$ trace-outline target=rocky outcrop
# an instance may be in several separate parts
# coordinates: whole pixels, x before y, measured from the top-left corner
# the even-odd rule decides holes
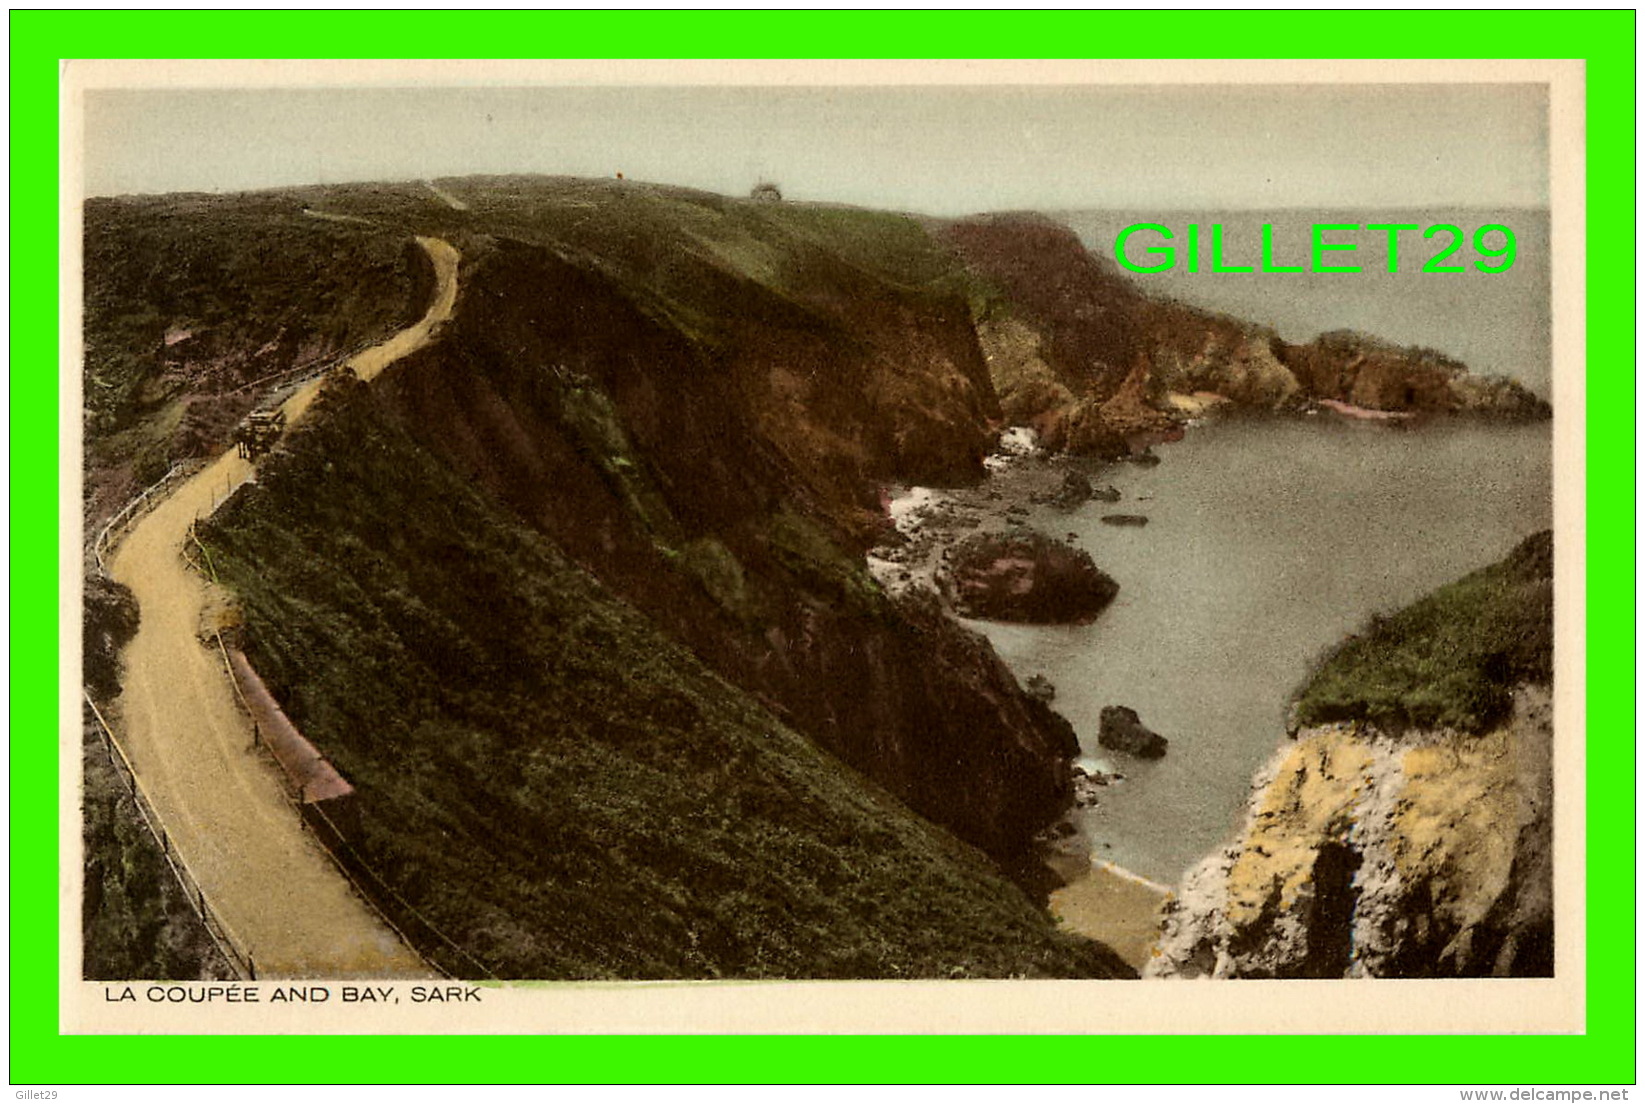
[[[1055,451],[1063,450],[1067,442],[1069,414],[1076,401],[1075,393],[1048,364],[1042,352],[1042,337],[1039,331],[1024,321],[1003,312],[996,317],[985,317],[977,320],[976,331],[1000,405],[1002,415],[1007,424],[1032,427],[1040,446]]]
[[[1165,755],[1169,742],[1162,736],[1143,725],[1135,710],[1124,706],[1107,706],[1100,713],[1098,744],[1103,747],[1141,758],[1156,759]]]
[[[1548,418],[1549,405],[1512,380],[1472,375],[1463,364],[1429,349],[1399,347],[1350,330],[1327,333],[1307,344],[1289,345],[1268,328],[1145,293],[1111,263],[1085,250],[1073,231],[1039,215],[994,215],[952,223],[943,231],[947,241],[975,272],[1001,293],[978,323],[978,334],[1007,420],[1036,428],[1045,448],[1079,454],[1119,458],[1170,432],[1179,420],[1224,403],[1237,410],[1292,410],[1326,399],[1372,410],[1424,414],[1466,414],[1505,420]]]
[[[136,633],[140,615],[136,600],[129,588],[100,574],[88,572],[83,583],[83,629],[82,662],[84,687],[102,700],[107,700],[119,693],[121,671],[120,652]]]
[[[1088,251],[1068,227],[1044,216],[1023,213],[978,216],[947,225],[942,236],[967,264],[1001,291],[1003,313],[1034,336],[1035,358],[1049,375],[1076,394],[1100,404],[1115,396],[1135,368],[1147,345],[1139,323],[1145,299],[1139,290],[1111,263]],[[1012,326],[1007,333],[1022,333]]]
[[[950,548],[936,578],[955,610],[964,616],[994,620],[1040,623],[1081,623],[1095,618],[1113,599],[1119,586],[1096,566],[1088,554],[1037,532],[974,533]]]
[[[1157,355],[1156,369],[1165,385],[1173,392],[1204,392],[1219,396],[1240,406],[1257,409],[1279,409],[1289,404],[1301,389],[1297,378],[1274,354],[1272,336],[1256,328],[1230,333],[1220,327],[1204,331],[1203,343],[1196,353],[1186,359],[1172,345],[1162,345]]]
[[[1057,490],[1048,501],[1060,509],[1069,510],[1076,508],[1092,498],[1094,491],[1089,479],[1078,471],[1070,470],[1065,473],[1062,481]]]
[[[1234,844],[1191,871],[1168,909],[1159,954],[1147,973],[1162,977],[1318,977],[1551,976],[1553,968],[1550,693],[1545,687],[1522,685],[1515,693],[1511,718],[1482,734],[1427,729],[1392,738],[1361,722],[1306,728],[1257,775],[1245,826]]]
[[[1355,331],[1333,331],[1306,345],[1273,344],[1274,354],[1298,379],[1307,397],[1318,400],[1329,399],[1372,410],[1430,414],[1468,414],[1508,420],[1535,420],[1552,416],[1549,405],[1512,380],[1472,375],[1463,363],[1431,349],[1398,346]]]
[[[1256,778],[1244,827],[1232,845],[1191,871],[1167,917],[1160,956],[1149,969],[1161,976],[1278,977],[1548,976],[1554,968],[1551,864],[1553,539],[1546,530],[1525,539],[1503,559],[1447,585],[1392,615],[1378,616],[1327,656],[1294,703],[1286,726],[1294,735]]]
[[[1032,425],[1047,450],[1116,458],[1131,450],[1133,438],[1170,430],[1175,418],[1156,409],[1147,396],[1149,372],[1139,323],[1146,300],[1113,266],[1089,253],[1068,228],[1039,215],[980,216],[950,224],[942,231],[946,240],[976,273],[1002,292],[1002,299],[978,324],[978,334],[1005,416],[1012,424]]]

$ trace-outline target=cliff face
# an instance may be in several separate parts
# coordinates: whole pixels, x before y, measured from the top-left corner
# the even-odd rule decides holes
[[[416,910],[412,938],[443,933],[418,949],[456,975],[512,978],[1125,977],[1132,971],[1099,946],[1061,934],[995,864],[892,797],[714,672],[658,622],[621,600],[511,509],[418,441],[429,429],[382,389],[342,378],[323,391],[299,430],[199,532],[223,583],[237,596],[243,634],[259,673],[291,717],[352,785],[351,855],[393,889],[389,915]]]
[[[882,481],[975,476],[996,409],[962,300],[901,295],[893,286],[866,297],[849,271],[830,297],[826,274],[809,280],[810,297],[839,305],[817,311],[744,284],[717,323],[716,340],[701,343],[637,303],[611,280],[530,245],[503,242],[469,271],[457,316],[440,346],[390,371],[378,385],[429,451],[488,490],[725,677],[772,706],[784,719],[933,819],[1011,864],[1068,801],[1067,760],[1078,748],[1066,722],[1020,689],[986,643],[929,607],[886,598],[866,573],[860,550],[882,524],[876,489]]]
[[[1216,396],[1241,409],[1269,410],[1296,408],[1329,399],[1377,410],[1416,414],[1470,414],[1518,421],[1548,417],[1549,405],[1510,380],[1472,375],[1463,364],[1428,349],[1398,347],[1348,330],[1328,333],[1307,344],[1290,345],[1266,328],[1141,292],[1114,264],[1087,251],[1072,230],[1041,216],[1009,215],[963,220],[945,227],[944,238],[996,295],[977,327],[1008,420],[1036,427],[1048,448],[1112,457],[1140,447],[1173,424],[1173,397]]]
[[[1088,252],[1070,228],[1036,215],[998,215],[961,220],[946,227],[945,237],[958,254],[1000,292],[1014,315],[1040,335],[1043,359],[1057,379],[1099,403],[1113,396],[1148,345],[1141,322],[1145,298],[1116,268]]]
[[[1372,409],[1417,413],[1468,414],[1508,420],[1536,420],[1551,416],[1550,405],[1511,380],[1473,375],[1464,364],[1430,349],[1399,347],[1353,331],[1333,331],[1304,346],[1273,342],[1274,354],[1297,378],[1304,394],[1314,399],[1333,399]]]
[[[949,224],[942,232],[944,239],[994,293],[977,329],[1006,416],[1012,423],[1034,426],[1044,447],[1081,454],[1117,456],[1143,444],[1149,434],[1168,430],[1176,423],[1147,400],[1148,361],[1147,300],[1110,265],[1088,252],[1069,228],[1037,215],[982,216]]]
[[[1512,717],[1484,734],[1416,730],[1394,739],[1363,725],[1341,724],[1306,730],[1258,775],[1246,825],[1235,844],[1191,871],[1168,909],[1159,954],[1146,973],[1159,977],[1315,977],[1552,976],[1554,961],[1551,845],[1551,714],[1548,690],[1524,685],[1517,691]]]
[[[1502,561],[1460,579],[1390,617],[1378,618],[1329,657],[1298,699],[1292,714],[1308,726],[1279,751],[1254,782],[1245,825],[1233,843],[1189,873],[1169,910],[1151,976],[1282,977],[1550,976],[1553,970],[1551,627],[1552,539],[1546,531],[1527,539]]]

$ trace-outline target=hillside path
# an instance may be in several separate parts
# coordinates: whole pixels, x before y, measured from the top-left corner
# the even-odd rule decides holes
[[[470,206],[449,191],[438,186],[432,181],[425,181],[426,186],[431,190],[436,197],[453,210],[462,211],[468,211]]]
[[[110,575],[133,590],[140,607],[140,627],[124,653],[125,675],[117,723],[128,755],[175,846],[235,942],[252,954],[259,977],[363,977],[430,976],[430,968],[365,904],[290,806],[277,766],[252,746],[251,722],[238,704],[220,651],[200,640],[208,610],[219,604],[207,583],[186,566],[181,553],[192,522],[211,513],[230,491],[253,477],[254,467],[231,449],[183,484],[134,526],[110,560]],[[436,299],[421,320],[346,362],[360,378],[368,381],[397,359],[427,345],[437,327],[451,316],[457,295],[458,252],[442,239],[418,238],[437,269]],[[282,404],[289,426],[302,418],[322,383],[316,378]]]

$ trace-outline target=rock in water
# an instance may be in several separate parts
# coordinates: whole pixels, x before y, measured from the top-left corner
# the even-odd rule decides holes
[[[1065,473],[1061,485],[1051,500],[1052,504],[1061,509],[1074,509],[1091,498],[1093,491],[1092,486],[1088,478],[1080,472],[1071,470]]]
[[[1100,802],[1099,789],[1107,784],[1107,777],[1102,775],[1091,776],[1076,768],[1073,784],[1074,803],[1077,808],[1088,808],[1097,806]]]
[[[1134,710],[1123,706],[1108,706],[1103,709],[1100,716],[1100,728],[1098,740],[1100,746],[1144,758],[1159,758],[1164,756],[1168,741],[1142,724],[1138,715]]]
[[[1109,484],[1092,490],[1090,495],[1092,499],[1110,503],[1120,501],[1123,493]]]
[[[1113,579],[1096,567],[1088,554],[1036,531],[1020,530],[1010,532],[973,534],[952,547],[939,568],[936,581],[961,616],[1026,623],[1081,623],[1095,618],[1113,599],[1119,588]]]
[[[1050,704],[1054,699],[1056,693],[1055,686],[1044,674],[1036,674],[1029,677],[1024,684],[1024,689],[1032,696]]]

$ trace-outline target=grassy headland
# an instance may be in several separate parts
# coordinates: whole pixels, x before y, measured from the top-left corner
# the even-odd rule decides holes
[[[1513,686],[1524,681],[1545,685],[1552,681],[1553,543],[1551,530],[1527,538],[1504,559],[1444,587],[1392,615],[1374,617],[1364,629],[1329,656],[1297,700],[1297,719],[1304,725],[1363,719],[1386,729],[1447,727],[1478,732],[1501,720],[1511,706]]]

